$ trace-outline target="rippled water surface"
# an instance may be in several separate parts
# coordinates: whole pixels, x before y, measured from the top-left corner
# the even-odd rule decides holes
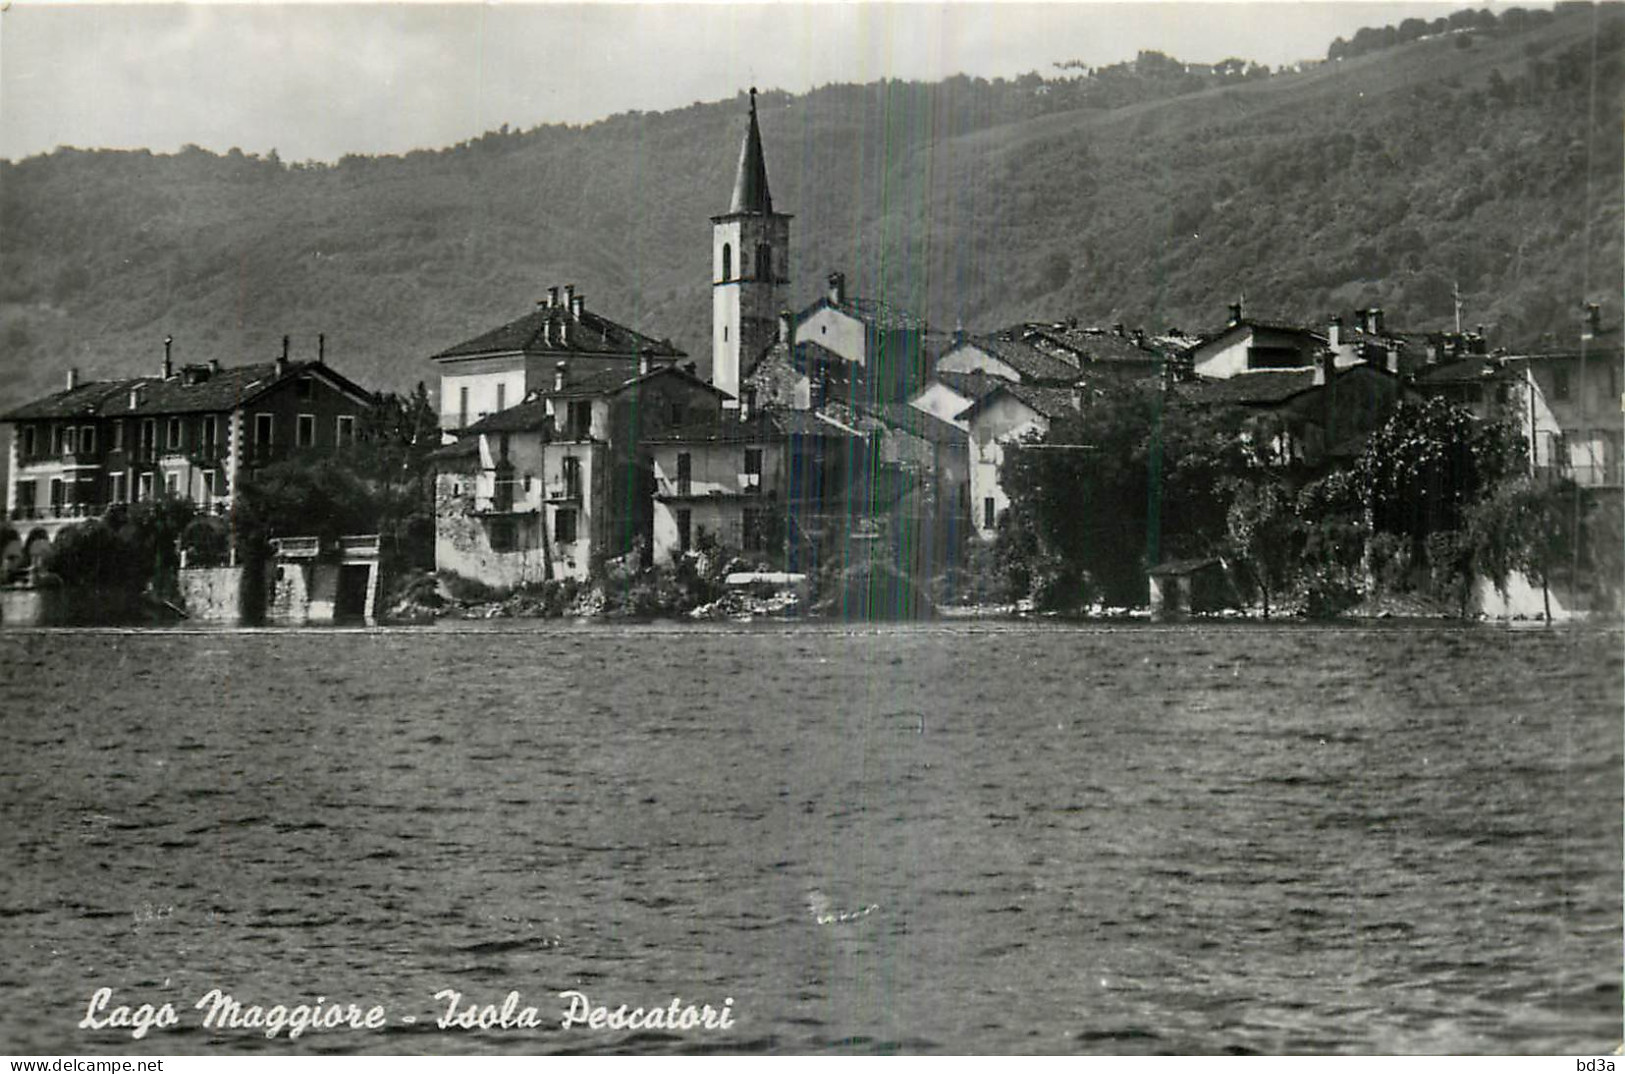
[[[743,1050],[1601,1052],[1617,1046],[1621,1028],[1622,646],[1619,632],[1590,630],[1064,627],[957,625],[880,630],[555,627],[535,630],[209,633],[0,633],[5,749],[0,759],[0,1050],[31,1052]],[[258,1005],[329,999],[385,1006],[386,1030],[308,1033],[297,1042],[202,1029],[191,1003],[215,986]],[[727,1033],[557,1029],[568,989],[610,1006],[734,1002]],[[448,987],[490,1004],[516,989],[549,1028],[439,1031],[435,993]],[[75,1028],[97,986],[115,988],[115,1003],[175,1003],[182,1024],[144,1038]]]

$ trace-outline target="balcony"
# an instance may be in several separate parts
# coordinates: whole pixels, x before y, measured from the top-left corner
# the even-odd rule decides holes
[[[321,555],[321,539],[315,536],[293,537],[273,538],[271,543],[278,558],[287,559],[314,559]]]
[[[364,535],[339,536],[339,553],[344,558],[376,558],[381,552],[381,539],[379,534],[366,534]]]

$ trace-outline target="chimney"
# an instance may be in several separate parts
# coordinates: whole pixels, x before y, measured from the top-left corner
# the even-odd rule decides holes
[[[280,377],[286,373],[288,369],[289,359],[290,337],[285,334],[282,339],[282,351],[275,364],[275,374]]]
[[[1319,387],[1328,384],[1335,376],[1336,353],[1332,351],[1326,351],[1317,356],[1312,381],[1314,386]]]
[[[1333,315],[1330,320],[1327,333],[1329,347],[1335,351],[1341,344],[1342,318],[1338,315]]]
[[[129,394],[129,409],[133,411],[137,409],[139,404],[140,386],[136,385],[131,387]]]
[[[577,294],[571,296],[570,305],[570,309],[572,318],[577,321],[581,319],[584,312],[584,296]]]
[[[1145,334],[1143,329],[1136,328],[1132,333],[1132,339],[1135,345],[1143,348],[1145,345]]]
[[[317,364],[325,364],[325,334],[321,332],[318,336],[318,343]]]
[[[756,389],[752,387],[746,387],[743,393],[742,404],[739,408],[739,418],[741,422],[748,422],[755,410],[756,398]]]
[[[1384,311],[1378,307],[1373,307],[1368,311],[1370,324],[1368,331],[1374,335],[1381,335],[1384,329],[1383,320]]]
[[[788,309],[783,309],[778,316],[778,342],[788,347],[793,347],[795,342],[795,329],[793,315]]]
[[[172,335],[166,335],[164,342],[164,356],[161,371],[161,375],[162,379],[166,380],[170,378],[172,374],[172,357],[171,353],[172,349],[173,339]]]
[[[561,392],[566,388],[567,378],[568,363],[561,361],[555,365],[554,392]]]
[[[574,303],[575,284],[568,284],[563,287],[562,294],[562,306],[567,309],[571,308]]]
[[[952,334],[951,343],[953,347],[958,347],[963,345],[966,340],[966,333],[962,321],[957,322]]]
[[[1588,339],[1595,338],[1601,331],[1600,317],[1600,305],[1595,303],[1589,303],[1585,305],[1586,314],[1585,323],[1581,335],[1581,339]]]
[[[683,369],[692,376],[697,376],[697,362],[691,361],[684,364]]]
[[[829,275],[827,279],[828,287],[828,299],[831,304],[840,304],[845,302],[845,278],[843,273],[835,272]]]
[[[1125,327],[1124,323],[1119,322],[1113,324],[1113,332],[1116,336],[1122,338],[1125,334]],[[1239,320],[1239,308],[1235,306],[1231,306],[1230,323],[1233,324]]]
[[[220,374],[221,367],[218,358],[210,358],[208,364],[211,376]]]
[[[648,350],[644,349],[639,352],[638,371],[638,376],[645,376],[649,374],[651,370],[650,357]]]
[[[70,367],[67,372],[66,379],[66,390],[71,391],[75,390],[79,385],[79,372],[77,367]]]
[[[545,303],[545,307],[550,309],[555,308],[559,305],[559,286],[553,286],[548,288]]]
[[[1234,326],[1239,324],[1242,318],[1242,305],[1239,303],[1233,303],[1228,306],[1228,326]]]

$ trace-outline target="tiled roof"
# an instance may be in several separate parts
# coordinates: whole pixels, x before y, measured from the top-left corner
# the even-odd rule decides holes
[[[1081,362],[1154,364],[1161,356],[1152,341],[1142,346],[1134,337],[1103,328],[1079,328],[1067,324],[1049,325],[1038,323],[1028,323],[1007,329],[1000,335],[1025,341],[1053,355],[1058,351],[1065,351]]]
[[[813,340],[797,340],[790,361],[792,367],[802,373],[816,372],[844,378],[850,363],[844,358]],[[787,349],[782,342],[775,342],[760,353],[745,374],[747,378],[771,358],[784,358]]]
[[[1062,359],[1046,353],[1030,343],[993,337],[979,337],[966,340],[964,347],[974,348],[1014,369],[1021,379],[1033,381],[1074,381],[1079,373],[1077,367]],[[949,357],[955,352],[949,351],[943,358]]]
[[[322,363],[290,362],[279,377],[275,362],[221,369],[193,382],[182,372],[165,379],[155,377],[93,382],[31,402],[0,416],[0,420],[10,421],[79,416],[110,418],[147,415],[218,412],[229,411],[253,399],[280,382],[305,374],[316,374],[343,390],[369,400],[372,395]],[[130,392],[136,391],[136,406],[130,406]]]
[[[760,410],[744,421],[724,419],[719,422],[679,428],[664,436],[647,438],[649,443],[759,442],[781,440],[791,436],[838,438],[847,438],[853,435],[839,426],[820,418],[816,412],[775,407]]]
[[[531,397],[517,405],[489,415],[467,428],[466,433],[477,433],[530,431],[543,427],[548,421],[546,400],[563,400],[611,396],[649,381],[665,377],[676,377],[721,398],[726,398],[727,394],[678,367],[662,365],[643,375],[613,368],[586,371],[567,381],[562,390],[546,389],[533,392]]]
[[[959,394],[975,401],[989,394],[998,387],[1009,382],[1004,379],[981,371],[966,373],[947,371],[939,371],[932,377]]]
[[[1010,395],[1045,417],[1056,418],[1075,412],[1072,389],[1010,382],[1004,382],[996,389],[955,416],[962,420],[970,419],[1002,395]]]
[[[570,354],[635,356],[646,353],[655,358],[681,358],[687,355],[668,341],[650,338],[585,308],[578,321],[567,306],[540,306],[531,313],[432,356],[434,361],[494,354],[556,355],[565,356]]]
[[[885,425],[935,444],[953,444],[964,445],[968,440],[968,433],[954,425],[905,403],[895,402],[863,406],[859,408],[877,418]]]
[[[1181,386],[1180,390],[1187,398],[1200,403],[1224,403],[1250,405],[1264,405],[1282,402],[1313,386],[1315,370],[1308,368],[1285,370],[1264,370],[1243,372],[1225,379],[1203,379]]]
[[[1470,355],[1424,367],[1415,376],[1415,382],[1420,386],[1467,383],[1477,383],[1506,374],[1500,361],[1487,356]]]
[[[1305,336],[1306,341],[1325,342],[1324,335],[1302,325],[1281,320],[1246,317],[1239,321],[1202,333],[1200,337],[1193,342],[1193,346],[1205,345],[1230,333],[1251,328],[1258,328]]]
[[[872,327],[882,330],[902,330],[925,331],[927,327],[925,322],[914,314],[880,300],[861,298],[848,298],[838,303],[831,302],[827,295],[804,311],[797,319],[797,324],[823,308],[834,308]]]

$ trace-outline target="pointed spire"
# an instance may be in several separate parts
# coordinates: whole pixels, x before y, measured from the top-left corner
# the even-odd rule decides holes
[[[729,212],[771,214],[773,210],[756,111],[756,88],[751,86],[749,125],[741,152],[737,176]]]

